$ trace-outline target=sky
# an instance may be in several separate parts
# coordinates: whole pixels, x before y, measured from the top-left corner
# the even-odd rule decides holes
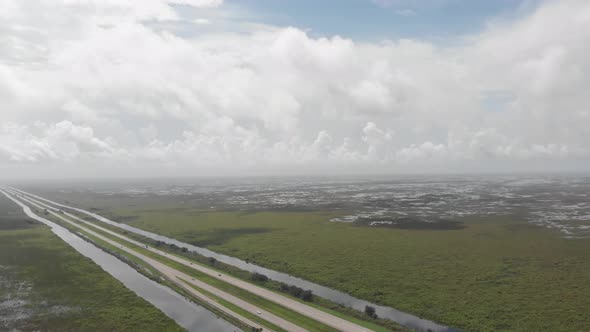
[[[3,0],[0,13],[0,179],[259,175],[556,172],[584,172],[590,169],[590,2],[583,0],[544,1],[522,0],[343,0],[339,1],[235,0]]]

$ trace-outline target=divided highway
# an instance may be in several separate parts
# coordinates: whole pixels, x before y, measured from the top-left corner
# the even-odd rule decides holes
[[[145,244],[82,219],[77,216],[57,208],[55,206],[71,209],[85,214],[99,220],[106,218],[85,210],[57,203],[35,195],[10,187],[10,192],[38,208],[46,209],[53,215],[70,224],[83,230],[88,233],[141,259],[194,295],[219,309],[251,326],[260,327],[260,325],[224,307],[215,301],[202,294],[186,283],[188,282],[221,298],[253,314],[258,315],[265,320],[288,331],[307,331],[302,328],[269,312],[263,310],[243,300],[209,285],[152,258],[148,257],[133,249],[100,234],[87,227],[80,225],[84,224],[120,239],[131,244],[146,247]],[[194,269],[211,277],[216,278],[285,307],[338,330],[349,332],[363,332],[371,330],[310,306],[245,281],[198,264],[177,256],[168,254],[160,250],[148,246],[147,249],[152,252]],[[64,215],[79,222],[75,223],[68,219]]]

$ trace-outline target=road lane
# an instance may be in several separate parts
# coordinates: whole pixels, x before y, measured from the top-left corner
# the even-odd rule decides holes
[[[231,284],[288,308],[341,331],[348,332],[369,332],[371,330],[325,312],[271,291],[218,271],[191,262],[183,258],[168,254],[155,248],[150,247],[147,249],[215,278],[220,279]],[[57,203],[33,194],[28,193],[18,189],[11,188],[20,193],[26,195],[31,199],[55,211],[59,211],[59,209],[39,201],[38,199],[63,207],[72,209],[98,219],[97,217],[104,218],[88,211]],[[126,241],[141,246],[145,246],[145,244],[129,238],[85,220],[64,211],[65,214],[79,221],[101,230]]]
[[[187,282],[213,294],[218,297],[235,305],[244,310],[288,331],[299,332],[306,332],[307,330],[296,325],[265,310],[251,304],[250,303],[198,280],[192,277],[152,258],[144,255],[132,249],[106,237],[88,228],[70,221],[59,214],[59,210],[42,203],[38,204],[36,200],[20,196],[21,199],[41,209],[47,208],[49,213],[74,226],[120,249],[141,259],[145,262],[153,267],[172,281],[178,284],[191,293],[201,299],[206,301],[210,304],[249,325],[260,328],[260,324],[254,322],[228,309],[209,297],[196,290],[185,282]],[[167,258],[173,257],[158,250],[153,251]],[[141,246],[145,246],[144,244],[130,239],[130,242]],[[265,326],[265,331],[270,331]],[[79,219],[88,224],[92,224]]]

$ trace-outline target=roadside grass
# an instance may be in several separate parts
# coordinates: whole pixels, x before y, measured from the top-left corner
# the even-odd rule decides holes
[[[32,219],[26,217],[18,205],[8,199],[4,194],[0,193],[0,231],[5,230],[27,229],[39,227],[41,226],[41,224]]]
[[[144,247],[135,245],[125,241],[103,231],[94,228],[92,230],[110,239],[135,250],[149,257],[157,260],[165,264],[185,273],[210,285],[233,295],[270,312],[297,325],[312,331],[322,331],[331,332],[336,330],[328,326],[280,305],[213,277],[205,274],[148,250]],[[87,233],[82,230],[76,229],[90,238],[119,252],[126,256],[133,256]],[[59,219],[51,215],[51,218],[70,229],[74,229],[73,226],[58,220]],[[148,265],[140,259],[134,256],[133,260],[139,264]],[[264,325],[268,326],[270,324],[262,319]],[[73,222],[78,223],[77,221],[72,220]],[[256,321],[260,321],[259,317]],[[87,225],[83,226],[92,227]]]
[[[132,255],[118,247],[111,244],[70,224],[66,223],[62,220],[52,215],[47,218],[85,238],[96,246],[114,255],[128,264],[139,272],[151,279],[176,291],[181,295],[202,306],[220,317],[245,331],[251,330],[252,327],[231,316],[188,292],[182,287],[165,277],[160,272],[144,261],[136,256]],[[274,325],[256,317],[258,322],[272,328],[274,331],[279,332],[280,328],[274,326]],[[122,244],[126,243],[106,233],[97,230],[95,231],[114,240],[119,240]],[[131,244],[127,244],[131,247],[138,249],[144,249]],[[71,221],[76,222],[70,218]]]
[[[146,301],[142,299],[87,258],[78,253],[55,235],[46,227],[26,217],[18,206],[2,195],[0,201],[0,303],[10,300],[15,301],[15,306],[0,306],[0,330],[53,331],[184,331],[176,323]]]
[[[392,321],[380,318],[372,318],[361,312],[341,305],[318,296],[313,296],[313,301],[304,301],[287,293],[278,291],[281,283],[269,279],[265,282],[253,282],[251,279],[252,274],[236,267],[219,262],[210,260],[209,258],[193,252],[183,252],[180,247],[172,247],[168,245],[162,244],[158,246],[157,241],[135,233],[129,232],[117,227],[97,221],[92,218],[77,212],[78,217],[107,229],[144,243],[175,256],[190,260],[195,264],[201,265],[216,271],[229,274],[235,277],[272,291],[278,294],[323,311],[333,315],[378,332],[395,331],[406,331],[407,329]],[[151,252],[146,250],[142,247],[132,246],[147,255],[155,255]],[[110,234],[99,231],[102,234],[114,240],[120,240]],[[181,265],[182,269],[187,267]],[[152,256],[154,259],[158,256]]]
[[[276,332],[287,332],[280,327],[273,324],[265,320],[259,316],[252,314],[238,306],[235,305],[219,297],[214,294],[207,291],[193,284],[192,284],[187,280],[180,278],[179,279],[187,284],[191,287],[205,295],[215,300],[222,305],[227,308],[245,317],[262,325],[267,327]]]
[[[531,225],[522,220],[506,217],[464,218],[466,228],[457,230],[408,230],[360,227],[351,224],[330,222],[333,212],[258,212],[252,213],[213,211],[150,207],[148,212],[137,206],[112,211],[116,216],[133,216],[127,224],[197,245],[215,243],[210,249],[347,292],[355,296],[402,310],[458,328],[482,331],[507,330],[590,330],[590,318],[585,309],[590,305],[590,239],[571,240],[562,238],[559,233]],[[267,229],[255,234],[239,234],[219,240],[220,228],[226,235],[241,228]]]
[[[166,264],[216,288],[224,291],[278,316],[310,331],[337,331],[337,330],[280,305],[276,303],[251,293],[228,283],[195,270],[183,265],[170,260]]]

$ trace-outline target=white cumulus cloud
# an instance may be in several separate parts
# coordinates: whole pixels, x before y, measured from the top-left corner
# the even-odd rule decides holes
[[[421,165],[446,170],[449,164],[460,170],[463,162],[472,165],[540,165],[539,160],[576,164],[580,169],[590,165],[587,144],[590,140],[590,57],[590,2],[579,0],[545,2],[528,15],[511,21],[492,21],[484,32],[462,37],[463,44],[450,46],[409,39],[366,42],[335,36],[316,37],[297,27],[254,25],[246,31],[214,30],[216,20],[202,12],[188,21],[201,32],[187,36],[156,22],[185,22],[175,5],[201,7],[223,11],[223,1],[203,0],[92,1],[6,0],[0,8],[0,98],[3,104],[0,131],[0,165],[35,164],[38,170],[50,163],[67,165],[58,169],[75,174],[83,163],[92,174],[114,172],[133,174],[148,163],[153,174],[195,175],[204,172],[281,171],[305,169],[364,171],[377,164],[387,170],[419,170]]]

